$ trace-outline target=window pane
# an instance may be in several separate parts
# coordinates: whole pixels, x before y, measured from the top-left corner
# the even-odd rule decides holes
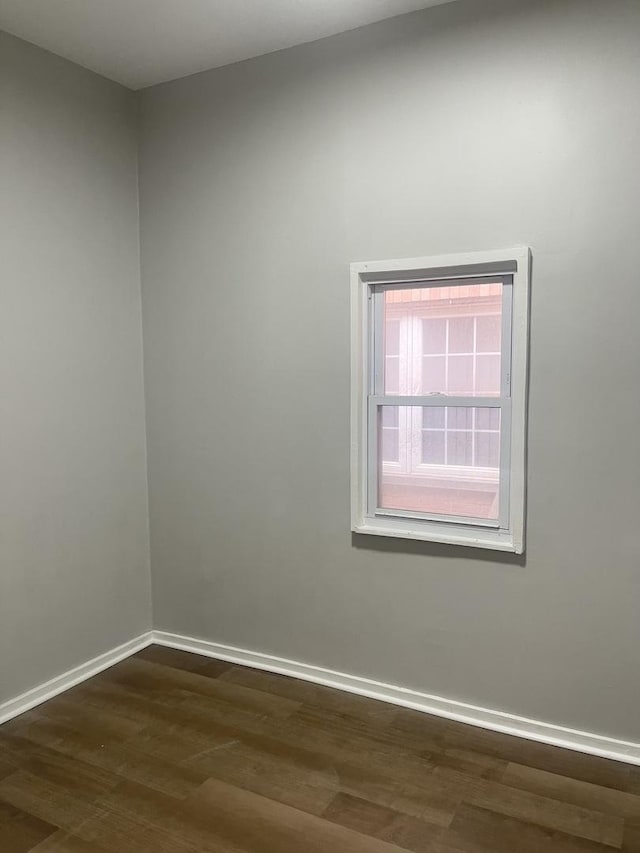
[[[422,354],[444,354],[446,351],[446,319],[425,319],[422,324]]]
[[[476,358],[476,392],[481,394],[496,395],[500,394],[500,355],[478,355]]]
[[[385,358],[384,362],[385,374],[385,388],[387,393],[400,393],[400,377],[399,373],[400,367],[399,357],[400,349],[400,320],[388,317],[385,317],[384,336],[384,348]]]
[[[475,410],[471,408],[457,407],[447,407],[447,418],[446,425],[448,430],[465,430],[472,429],[473,425],[474,412],[488,410]]]
[[[399,430],[394,428],[382,428],[382,460],[385,462],[397,462],[399,458]]]
[[[473,433],[470,431],[447,431],[447,450],[446,457],[448,465],[457,466],[468,466],[472,465],[473,457]]]
[[[422,407],[422,425],[423,429],[442,429],[445,425],[445,409],[440,407]]]
[[[384,406],[380,408],[382,413],[381,417],[382,427],[393,427],[397,428],[399,424],[399,407],[395,406]]]
[[[400,350],[400,322],[398,319],[394,319],[387,317],[385,321],[385,352],[386,356],[394,355],[398,355]]]
[[[378,506],[383,509],[468,518],[498,520],[500,434],[500,409],[460,407],[409,407],[383,406],[379,421],[381,428],[381,460],[378,467]],[[402,454],[403,462],[399,465],[386,467],[382,463],[399,462],[400,439],[403,447]],[[482,431],[480,424],[493,427],[492,431]]]
[[[385,361],[385,386],[387,394],[394,394],[399,393],[399,370],[400,364],[399,357],[387,357]]]
[[[446,390],[450,393],[465,395],[471,395],[474,393],[473,370],[473,355],[455,355],[448,358],[448,382]]]
[[[426,356],[422,358],[422,376],[421,389],[420,393],[424,394],[433,393],[444,393],[446,390],[446,360],[445,356]]]
[[[477,319],[477,333],[476,348],[477,352],[499,352],[501,339],[501,319],[500,315],[490,315],[486,316],[479,316]]]
[[[475,463],[477,467],[499,468],[500,460],[499,432],[488,432],[484,433],[478,432],[476,435],[476,455]]]
[[[388,288],[384,293],[385,363],[385,393],[406,395],[440,393],[467,395],[498,394],[500,390],[500,344],[503,285],[499,282],[490,283],[419,287]]]
[[[476,410],[476,429],[481,430],[499,430],[500,424],[500,409],[494,409],[480,408]]]
[[[422,448],[421,461],[425,464],[436,464],[441,465],[445,463],[445,435],[444,431],[428,430],[423,430],[422,435]]]
[[[449,322],[449,346],[448,351],[451,353],[469,353],[473,352],[473,331],[474,321],[473,317],[452,317]]]

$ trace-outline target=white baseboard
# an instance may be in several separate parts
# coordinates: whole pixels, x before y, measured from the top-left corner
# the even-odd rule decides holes
[[[153,630],[153,643],[187,651],[241,665],[290,676],[452,720],[519,737],[593,755],[640,766],[640,744],[576,730],[507,713],[488,709],[384,683],[299,662],[207,641]]]
[[[65,691],[133,654],[149,645],[153,642],[152,632],[147,632],[76,667],[12,699],[0,704],[0,724],[21,714]]]
[[[150,631],[62,674],[0,705],[0,724],[17,716],[82,682],[153,643],[247,666],[293,677],[486,729],[640,766],[640,744],[576,730],[507,713],[479,707],[413,690],[270,655],[161,631]]]

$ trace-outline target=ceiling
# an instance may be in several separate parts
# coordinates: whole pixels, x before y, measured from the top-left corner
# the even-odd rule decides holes
[[[401,14],[452,1],[448,0],[0,0],[0,28],[131,88],[136,89],[321,38]]]

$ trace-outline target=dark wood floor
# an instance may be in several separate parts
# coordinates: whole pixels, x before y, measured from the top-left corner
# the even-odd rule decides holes
[[[152,647],[0,728],[0,853],[179,853],[390,853],[405,850],[421,853],[603,853],[612,849],[640,853],[640,769],[450,722],[310,684],[158,647]]]

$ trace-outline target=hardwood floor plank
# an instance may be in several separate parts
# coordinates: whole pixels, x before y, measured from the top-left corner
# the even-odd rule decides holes
[[[259,727],[263,716],[235,709],[228,704],[183,691],[168,692],[165,696],[154,694],[149,698],[142,690],[137,691],[107,682],[93,681],[83,686],[85,690],[72,696],[69,714],[81,704],[83,708],[91,707],[97,710],[107,708],[112,719],[123,720],[135,726],[136,739],[141,749],[148,751],[146,744],[149,738],[155,739],[155,747],[162,750],[165,755],[179,760],[216,744],[221,745],[235,738],[238,726]],[[182,744],[173,743],[174,749],[170,748],[174,734]]]
[[[324,811],[322,815],[325,819],[356,831],[396,845],[413,853],[430,853],[433,849],[434,843],[442,838],[444,831],[441,827],[402,813],[344,793],[338,793]]]
[[[107,771],[118,777],[137,782],[166,794],[179,797],[185,796],[198,788],[207,777],[196,770],[139,750],[135,742],[113,745],[106,749],[98,746],[73,750],[71,754],[74,759]]]
[[[224,748],[209,750],[185,762],[186,766],[194,768],[210,777],[245,789],[252,792],[313,814],[321,814],[338,790],[336,773],[324,758],[298,749],[293,755],[284,744],[266,739],[254,739],[252,743],[237,741]]]
[[[625,853],[640,853],[640,820],[625,820],[622,849]]]
[[[205,850],[210,851],[216,849],[208,843],[208,837],[200,837],[200,843],[193,843],[187,839],[185,833],[166,831],[148,820],[142,819],[137,815],[129,815],[119,812],[105,810],[81,826],[77,831],[85,843],[93,844],[101,850],[115,851],[113,853],[201,853]]]
[[[134,734],[156,720],[166,718],[167,709],[159,694],[128,688],[106,679],[98,677],[76,687],[65,695],[69,713],[74,709],[90,707],[109,715],[116,721],[122,721],[135,729],[129,734]]]
[[[613,815],[634,819],[640,819],[640,796],[601,786],[546,771],[517,764],[510,763],[501,779],[504,784],[557,800]]]
[[[151,694],[160,693],[163,697],[170,691],[182,691],[229,704],[235,709],[243,710],[261,716],[288,716],[300,707],[299,702],[276,695],[254,690],[243,686],[227,682],[220,678],[212,678],[195,672],[187,671],[135,658],[129,658],[101,674],[101,678],[138,690],[142,689]]]
[[[439,752],[427,752],[426,755],[435,767],[449,768],[471,776],[475,776],[496,781],[501,781],[508,765],[505,760],[468,750],[452,748],[446,748]]]
[[[628,792],[640,795],[640,767],[636,766],[629,767],[629,780],[627,788]]]
[[[108,771],[113,775],[140,782],[170,795],[185,796],[200,785],[207,777],[197,771],[161,757],[156,752],[147,753],[141,750],[139,736],[130,741],[104,741],[86,736],[58,723],[53,724],[55,737],[51,737],[51,721],[44,717],[37,723],[32,723],[24,731],[24,740],[37,744],[46,743],[50,750],[49,754],[57,754],[71,760],[69,766],[72,770],[78,763]],[[29,765],[15,760],[15,769],[19,766],[36,772],[34,763]]]
[[[33,743],[27,739],[15,736],[4,736],[0,731],[0,748],[15,764],[18,769],[29,773],[70,793],[75,797],[86,802],[93,802],[98,796],[117,784],[118,778],[115,774],[85,762],[77,757],[70,757],[53,749]]]
[[[76,749],[96,746],[105,747],[124,742],[126,738],[108,733],[99,729],[92,731],[80,730],[61,720],[47,716],[45,712],[38,709],[23,716],[21,725],[6,732],[27,740],[32,743],[61,751],[68,754]],[[0,734],[5,733],[5,728],[1,727]]]
[[[391,722],[377,718],[367,720],[361,716],[355,716],[347,712],[319,708],[315,706],[304,705],[290,717],[292,722],[308,728],[315,728],[321,731],[330,732],[344,741],[352,741],[358,745],[365,739],[374,750],[394,753],[411,754],[417,759],[428,762],[432,753],[440,754],[444,746],[439,735],[426,732],[408,732],[398,725],[395,718]]]
[[[133,828],[153,845],[161,841],[168,853],[174,849],[171,845],[190,845],[197,850],[212,850],[233,853],[246,853],[230,841],[223,847],[208,818],[208,812],[203,809],[193,811],[186,806],[186,800],[173,798],[132,782],[124,782],[99,801],[104,816],[96,816],[96,820],[84,824],[77,833],[90,840],[102,837],[105,823],[109,830],[122,824],[127,827],[126,834],[130,835]]]
[[[420,784],[433,766],[429,756],[419,755],[414,749],[404,747],[394,732],[385,728],[367,725],[360,720],[346,715],[304,707],[284,723],[265,723],[263,730],[271,736],[301,747],[313,744],[313,750],[338,764],[349,764],[373,770],[377,769],[396,780],[412,784]]]
[[[139,782],[162,792],[175,796],[185,796],[200,786],[207,776],[196,770],[159,756],[160,750],[150,749],[148,753],[139,748],[141,744],[139,737],[132,741],[110,741],[102,743],[92,738],[87,739],[79,733],[64,729],[58,724],[55,730],[58,736],[55,742],[55,752],[69,761],[69,771],[74,773],[74,768],[91,767],[109,772],[112,778],[119,777]],[[24,740],[33,737],[36,743],[40,742],[41,728],[32,723]],[[36,773],[38,768],[35,762],[28,763],[23,760],[19,765]],[[210,740],[201,740],[196,748],[210,747]],[[46,727],[51,723],[45,719],[40,722]],[[78,772],[76,779],[82,778],[82,774]]]
[[[85,841],[77,837],[60,830],[29,850],[29,853],[117,853],[117,847],[106,847]]]
[[[381,805],[399,804],[411,814],[418,817],[427,816],[440,824],[447,825],[461,797],[461,792],[432,778],[429,762],[411,754],[387,750],[381,757],[369,741],[348,750],[343,735],[327,737],[327,732],[305,728],[300,731],[290,723],[286,727],[270,728],[268,734],[239,731],[236,742],[223,749],[203,753],[184,762],[223,781],[244,786],[253,791],[296,806],[300,797],[308,795],[319,808],[334,794],[341,790],[352,795],[372,798]],[[311,786],[311,790],[303,790],[302,785]]]
[[[215,780],[208,780],[202,788],[188,799],[185,805],[193,813],[204,813],[222,842],[231,844],[248,853],[263,853],[267,838],[269,853],[299,853],[302,849],[310,853],[325,853],[332,850],[338,850],[342,853],[398,853],[401,849],[397,845],[378,840],[301,811]]]
[[[429,715],[412,709],[396,707],[392,722],[394,730],[402,735],[407,741],[422,744],[421,749],[425,749],[431,744],[439,751],[447,748],[449,736],[452,730],[457,724],[443,718]]]
[[[630,775],[631,769],[629,765],[611,760],[521,738],[506,735],[477,727],[452,723],[446,734],[447,745],[459,749],[465,749],[520,764],[544,770],[599,785],[626,791],[630,783]]]
[[[317,814],[326,806],[335,793],[342,792],[366,799],[382,807],[391,807],[410,816],[428,820],[442,826],[448,825],[463,795],[459,787],[433,780],[427,764],[421,763],[418,771],[411,774],[420,782],[419,786],[406,782],[408,756],[399,756],[400,769],[395,769],[405,780],[400,784],[395,777],[393,763],[372,762],[366,750],[358,754],[358,761],[352,764],[353,754],[344,755],[331,741],[329,749],[309,732],[304,739],[285,740],[287,733],[278,731],[279,737],[239,732],[237,742],[223,749],[213,749],[185,762],[186,766],[192,766],[216,778],[288,804]]]
[[[161,725],[157,724],[144,729],[136,739],[136,748],[143,753],[171,762],[186,764],[188,759],[210,751],[224,748],[236,741],[235,732],[221,731],[215,729],[207,732],[203,732],[188,725]]]
[[[10,803],[0,800],[0,825],[4,822],[11,820],[12,818],[20,813],[20,809]]]
[[[0,780],[11,774],[15,771],[15,764],[9,761],[7,757],[1,754],[1,749],[0,752]],[[0,734],[2,731],[0,728]]]
[[[194,672],[215,678],[229,670],[233,665],[226,662],[180,650],[156,645],[151,645],[135,654],[132,658],[172,667],[189,672]]]
[[[555,853],[612,853],[612,847],[542,826],[524,821],[485,809],[464,804],[457,812],[450,829],[445,831],[442,839],[454,849],[468,853],[541,853],[548,851]]]
[[[57,827],[43,820],[14,807],[0,802],[0,852],[5,853],[26,853],[34,848],[37,844],[57,831]],[[7,816],[9,810],[11,815]]]
[[[457,809],[463,800],[466,788],[456,783],[442,783],[431,775],[426,777],[420,786],[404,783],[400,783],[384,774],[381,770],[371,770],[346,764],[337,768],[340,791],[434,824],[445,827],[449,826]]]
[[[73,689],[39,706],[34,712],[34,719],[44,716],[51,720],[59,722],[83,734],[94,736],[97,740],[101,737],[126,739],[138,733],[144,726],[143,722],[112,713],[105,704],[93,705],[84,701],[84,694],[75,692],[78,688]]]
[[[58,785],[41,779],[33,774],[23,771],[19,771],[0,781],[0,799],[18,807],[22,811],[53,825],[71,832],[84,821],[95,815],[97,808],[84,799],[80,799]]]
[[[620,848],[623,834],[623,822],[621,818],[607,815],[603,813],[516,789],[499,783],[478,780],[474,790],[464,800],[470,804],[527,822],[614,847]]]
[[[330,688],[325,686],[274,673],[237,666],[233,666],[220,676],[220,681],[232,683],[270,694],[280,696],[307,705],[345,713],[368,720],[392,721],[397,715],[397,709],[387,703],[381,702]]]

